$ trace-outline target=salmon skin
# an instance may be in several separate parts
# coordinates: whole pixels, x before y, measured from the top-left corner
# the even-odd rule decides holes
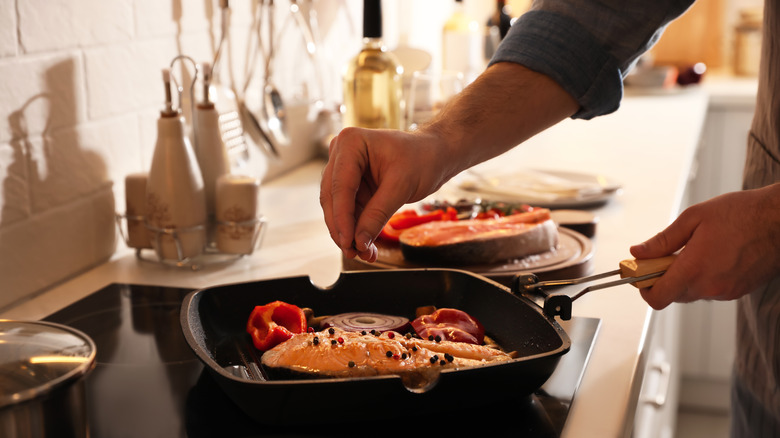
[[[263,354],[261,361],[265,368],[286,370],[309,377],[361,377],[394,374],[437,372],[444,370],[467,368],[511,360],[511,355],[495,348],[458,342],[427,340],[414,337],[409,338],[397,332],[387,331],[376,335],[368,333],[364,334],[334,328],[318,332],[297,334]]]

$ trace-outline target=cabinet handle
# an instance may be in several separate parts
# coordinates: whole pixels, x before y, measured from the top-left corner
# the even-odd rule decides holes
[[[644,401],[647,403],[652,405],[657,408],[660,408],[664,406],[666,402],[671,381],[671,366],[668,362],[664,361],[662,362],[655,363],[650,366],[650,370],[656,370],[660,373],[660,378],[657,392],[655,396],[653,397],[648,396]]]

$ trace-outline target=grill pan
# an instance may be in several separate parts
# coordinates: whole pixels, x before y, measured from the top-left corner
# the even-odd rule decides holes
[[[181,326],[188,344],[230,399],[248,415],[258,422],[272,424],[330,423],[345,420],[344,416],[334,416],[331,409],[306,409],[302,413],[302,406],[315,406],[319,403],[344,407],[350,419],[372,420],[410,412],[433,412],[451,410],[454,402],[463,401],[475,406],[528,396],[544,384],[556,368],[561,356],[569,350],[572,342],[559,324],[531,299],[513,293],[508,287],[473,273],[451,269],[410,269],[404,270],[343,272],[333,285],[322,288],[314,285],[308,276],[290,277],[212,287],[190,293],[184,300],[181,310]],[[312,308],[317,316],[350,312],[374,312],[414,318],[416,308],[422,306],[451,307],[465,311],[480,320],[486,328],[486,333],[507,351],[517,351],[518,357],[513,360],[469,369],[441,371],[437,381],[423,391],[407,389],[399,376],[296,380],[267,380],[263,378],[259,351],[255,350],[244,326],[254,306],[280,299],[298,306]]]

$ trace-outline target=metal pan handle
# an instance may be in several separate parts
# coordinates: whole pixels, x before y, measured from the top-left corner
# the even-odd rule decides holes
[[[549,294],[544,289],[531,286],[540,282],[538,278],[535,274],[518,274],[514,276],[511,285],[511,290],[513,294],[522,296],[530,300],[541,307],[543,312],[547,317],[552,318],[559,317],[563,320],[570,320],[572,313],[572,298],[565,294]],[[543,304],[539,305],[537,301],[539,298],[543,299]]]

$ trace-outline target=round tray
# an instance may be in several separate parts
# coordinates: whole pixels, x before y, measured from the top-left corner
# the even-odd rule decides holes
[[[575,231],[559,226],[559,243],[556,249],[547,252],[496,264],[463,266],[457,265],[425,265],[408,262],[403,256],[399,244],[390,242],[377,241],[378,255],[377,262],[369,263],[357,258],[352,259],[342,258],[342,266],[345,271],[356,270],[385,269],[440,268],[448,268],[461,269],[485,276],[509,287],[515,275],[522,273],[532,273],[538,276],[540,280],[575,278],[590,274],[592,267],[593,245],[590,239]]]

